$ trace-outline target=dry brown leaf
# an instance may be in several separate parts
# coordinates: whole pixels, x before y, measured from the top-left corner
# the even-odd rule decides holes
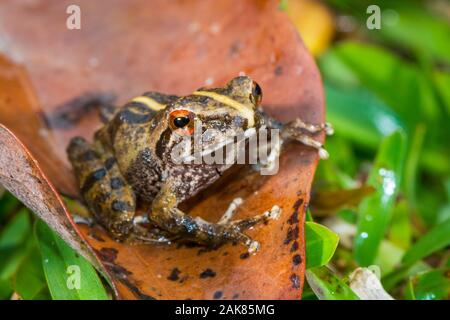
[[[64,152],[69,139],[75,135],[82,135],[90,139],[100,124],[94,112],[72,127],[64,129],[47,127],[45,119],[61,104],[85,92],[113,92],[121,103],[148,90],[154,90],[185,95],[204,85],[219,86],[243,71],[261,84],[264,94],[263,104],[270,114],[282,120],[290,120],[297,116],[314,123],[324,122],[324,103],[320,76],[314,63],[285,14],[277,9],[278,1],[137,1],[76,1],[82,12],[82,30],[65,29],[66,7],[72,1],[17,1],[7,0],[0,3],[0,29],[8,36],[2,46],[7,56],[0,64],[0,121],[15,133],[31,151],[56,189],[67,195],[76,196],[76,187]],[[232,199],[240,195],[245,199],[236,216],[240,218],[262,212],[277,204],[282,208],[282,218],[248,233],[262,244],[257,256],[247,257],[245,248],[229,244],[212,251],[206,251],[198,247],[176,246],[132,246],[112,241],[101,228],[76,227],[96,252],[117,286],[120,298],[193,299],[297,299],[301,297],[305,269],[304,213],[309,201],[310,188],[318,158],[316,152],[299,144],[288,145],[280,160],[280,170],[277,175],[263,177],[243,169],[225,184],[215,186],[186,204],[190,213],[215,222]],[[35,178],[19,176],[12,191],[19,196],[22,190],[36,190],[29,182]],[[20,153],[2,143],[0,153],[19,164]],[[44,198],[57,197],[49,183],[38,190]],[[22,200],[32,208],[37,208],[36,199],[23,195]],[[72,224],[62,223],[63,232],[73,233]],[[54,207],[61,208],[59,199]],[[52,214],[51,206],[45,209]],[[31,177],[42,175],[34,172]]]

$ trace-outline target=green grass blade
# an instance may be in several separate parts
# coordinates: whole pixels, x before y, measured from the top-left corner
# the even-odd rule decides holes
[[[405,250],[406,250],[410,247],[412,236],[412,226],[410,216],[410,207],[408,203],[405,199],[401,199],[394,205],[392,220],[388,236],[390,241],[397,246]]]
[[[330,270],[327,267],[323,266],[310,269],[306,271],[306,277],[309,285],[316,295],[320,300],[359,300],[359,298],[351,289],[351,288],[340,279]]]
[[[444,104],[447,115],[450,115],[450,90],[447,88],[450,88],[450,72],[444,72],[436,71],[433,76],[434,80],[435,86]]]
[[[406,253],[403,258],[403,264],[409,265],[420,260],[445,247],[450,245],[450,219],[448,219],[442,223],[437,225],[426,234],[420,238],[418,240]]]
[[[306,246],[306,268],[311,268],[315,267],[322,266],[328,263],[332,257],[337,247],[339,240],[339,236],[324,226],[314,222],[305,222]]]
[[[60,300],[103,300],[108,299],[106,291],[98,275],[95,270],[84,258],[80,256],[62,240],[43,222],[40,219],[36,224],[35,232],[41,252],[44,272],[52,298]]]
[[[419,162],[422,151],[425,138],[426,131],[426,127],[423,123],[419,123],[415,128],[410,139],[411,143],[408,152],[405,163],[404,177],[402,185],[402,189],[405,193],[411,203],[414,204],[416,203],[416,188],[419,169]]]
[[[362,201],[358,209],[359,214],[357,228],[357,232],[354,243],[354,253],[355,259],[360,266],[368,266],[372,264],[378,252],[379,245],[384,237],[390,220],[391,212],[399,188],[404,158],[405,146],[405,138],[402,132],[397,131],[383,139],[374,164],[368,179],[367,184],[375,188],[375,192]]]
[[[450,269],[438,269],[431,271],[420,273],[410,279],[410,289],[414,298],[418,300],[446,300],[450,298]]]

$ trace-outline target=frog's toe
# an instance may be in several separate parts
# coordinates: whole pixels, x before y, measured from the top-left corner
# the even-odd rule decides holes
[[[332,124],[327,122],[326,124],[325,122],[325,126],[324,129],[326,134],[329,135],[333,135],[334,133],[334,129],[332,125]]]
[[[257,250],[258,252],[260,248],[260,245],[258,241],[253,240],[253,241],[250,242],[248,246],[248,253],[251,254],[256,254]]]
[[[225,224],[229,223],[229,222],[236,212],[237,208],[243,203],[243,199],[239,197],[234,199],[233,200],[225,212],[219,220],[218,224]]]
[[[264,215],[265,215],[267,219],[271,219],[276,220],[280,217],[281,213],[281,209],[278,205],[274,205],[271,210],[265,212]]]

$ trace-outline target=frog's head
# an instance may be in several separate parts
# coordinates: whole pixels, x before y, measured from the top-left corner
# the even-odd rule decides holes
[[[226,144],[234,137],[241,140],[249,137],[255,134],[261,126],[261,122],[260,115],[257,109],[261,102],[262,96],[262,92],[260,86],[250,78],[246,76],[241,76],[233,79],[227,83],[224,87],[218,88],[200,88],[191,95],[179,99],[167,106],[168,123],[173,135],[180,137],[193,137],[197,134],[201,134],[200,139],[202,139],[202,148],[206,154],[221,148]],[[170,139],[173,141],[178,139]]]

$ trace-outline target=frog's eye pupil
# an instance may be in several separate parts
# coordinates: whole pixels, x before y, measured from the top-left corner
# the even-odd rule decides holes
[[[175,126],[175,127],[180,128],[184,127],[189,124],[190,120],[191,119],[187,116],[182,116],[174,118],[173,122]]]
[[[262,90],[260,86],[259,87],[258,83],[254,82],[253,87],[252,93],[255,97],[263,95],[262,94]]]
[[[170,117],[169,122],[170,128],[178,134],[185,135],[192,135],[194,128],[194,124],[195,114],[188,110],[178,109],[180,110],[175,110],[170,113]]]
[[[261,104],[262,96],[262,90],[258,83],[254,82],[253,83],[252,92],[250,96],[250,98],[252,102],[255,106],[259,106],[260,102]]]

